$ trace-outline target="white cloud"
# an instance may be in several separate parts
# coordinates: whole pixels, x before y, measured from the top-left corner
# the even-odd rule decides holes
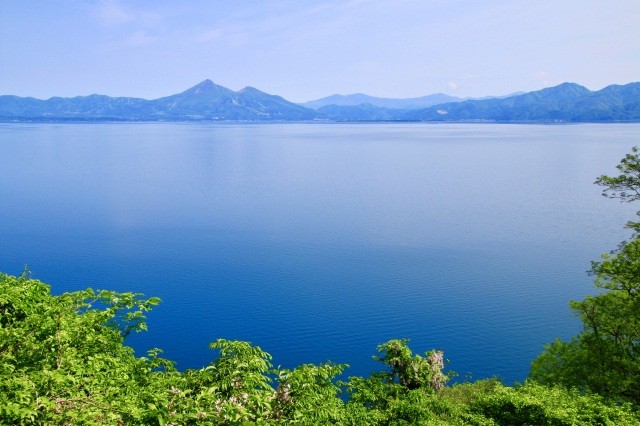
[[[126,40],[126,44],[134,46],[138,46],[147,45],[153,43],[157,38],[152,36],[141,30],[134,33]]]
[[[475,88],[477,81],[480,77],[478,74],[468,73],[454,80],[450,80],[447,86],[450,92],[460,91],[464,91]]]
[[[165,17],[156,10],[144,9],[134,9],[131,4],[123,4],[117,0],[100,0],[95,8],[91,12],[97,22],[104,26],[114,29],[123,27],[144,29],[148,32],[161,29],[165,21]]]
[[[212,29],[206,30],[199,33],[195,36],[195,41],[206,42],[219,39],[224,36],[225,31],[220,28],[214,28]]]
[[[531,76],[533,80],[537,85],[541,85],[544,87],[548,87],[550,84],[549,78],[549,74],[545,71],[540,71],[536,72]]]
[[[371,0],[349,0],[344,5],[348,7],[355,6],[359,6],[364,4],[371,3]]]
[[[131,21],[134,20],[134,15],[126,10],[115,0],[101,0],[97,9],[97,16],[100,22],[108,26],[118,26]]]

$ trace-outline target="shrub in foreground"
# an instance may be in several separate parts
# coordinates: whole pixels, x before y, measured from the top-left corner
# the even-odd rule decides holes
[[[507,387],[494,380],[448,386],[441,351],[431,351],[421,355],[413,354],[406,340],[393,339],[379,346],[377,359],[383,368],[367,377],[350,377],[345,383],[337,380],[347,366],[328,363],[319,365],[307,364],[291,369],[275,369],[267,352],[247,342],[218,339],[209,346],[218,354],[208,366],[195,370],[177,371],[172,362],[159,357],[160,350],[153,350],[145,357],[137,357],[124,340],[129,333],[146,330],[144,313],[160,302],[157,298],[143,299],[140,294],[86,290],[54,296],[47,285],[23,275],[19,277],[0,274],[0,424],[15,425],[46,424],[59,425],[227,425],[250,424],[422,425],[517,425],[640,424],[628,405],[607,405],[600,397],[529,383],[515,388]]]

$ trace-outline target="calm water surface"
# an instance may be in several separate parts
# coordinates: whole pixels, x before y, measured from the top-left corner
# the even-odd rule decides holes
[[[621,157],[640,142],[640,125],[461,125],[385,124],[329,125],[297,124],[249,125],[155,124],[0,124],[0,271],[19,275],[27,264],[33,276],[52,285],[54,294],[89,287],[138,292],[162,297],[163,303],[148,315],[150,331],[128,339],[140,354],[157,345],[183,369],[206,366],[215,356],[206,345],[219,337],[252,341],[273,355],[275,364],[290,367],[303,363],[330,361],[351,363],[348,375],[365,375],[377,367],[371,359],[377,345],[391,338],[409,337],[416,353],[440,347],[460,377],[498,376],[510,383],[526,378],[531,360],[554,338],[575,335],[580,325],[566,305],[593,290],[586,272],[590,262],[628,236],[621,226],[632,217],[633,207],[604,199],[592,183],[599,174],[613,173]]]

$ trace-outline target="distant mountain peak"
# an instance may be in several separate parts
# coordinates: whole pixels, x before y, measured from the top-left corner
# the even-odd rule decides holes
[[[256,88],[251,86],[247,86],[237,92],[240,93],[259,93],[263,94],[266,92],[263,92]]]
[[[166,118],[175,117],[200,120],[292,120],[308,120],[316,118],[316,113],[312,110],[301,107],[277,96],[270,95],[252,87],[246,87],[238,92],[219,85],[207,79],[181,93],[151,101],[152,113]]]
[[[205,79],[205,80],[190,88],[185,91],[194,94],[198,94],[203,92],[210,91],[216,87],[218,86],[215,83],[209,79]]]
[[[218,87],[213,81],[209,79],[206,79],[201,82],[197,84],[189,89],[187,90],[200,91],[201,91]]]
[[[218,98],[231,96],[236,93],[225,87],[215,84],[212,80],[207,79],[181,93],[177,96],[195,97],[198,98],[202,97],[209,98]]]
[[[585,88],[585,87],[573,82],[563,82],[553,87],[560,89],[561,88],[576,88],[589,90]]]
[[[569,93],[579,95],[583,95],[591,93],[590,90],[576,83],[566,82],[555,86],[542,89],[536,92],[542,94],[548,94]],[[531,93],[536,93],[535,91]]]
[[[196,88],[202,88],[211,87],[215,86],[215,84],[212,80],[208,79],[206,79],[204,80],[195,86],[193,87]]]

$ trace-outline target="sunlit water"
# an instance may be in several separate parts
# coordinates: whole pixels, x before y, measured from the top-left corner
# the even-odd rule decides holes
[[[613,172],[621,157],[640,141],[640,124],[540,126],[536,125],[310,124],[0,124],[0,271],[19,275],[27,264],[32,276],[53,285],[54,294],[89,287],[141,292],[163,298],[163,303],[148,315],[150,331],[128,338],[139,354],[156,345],[181,368],[203,367],[214,358],[206,344],[220,337],[250,341],[274,355],[274,363],[284,367],[328,361],[351,364],[346,375],[365,375],[378,367],[372,359],[377,345],[391,338],[410,338],[414,352],[443,348],[451,370],[477,378],[497,375],[509,383],[525,379],[532,359],[555,337],[567,338],[579,331],[580,322],[571,315],[567,302],[592,291],[589,264],[629,235],[621,226],[633,215],[634,207],[603,198],[593,182],[598,175]]]

